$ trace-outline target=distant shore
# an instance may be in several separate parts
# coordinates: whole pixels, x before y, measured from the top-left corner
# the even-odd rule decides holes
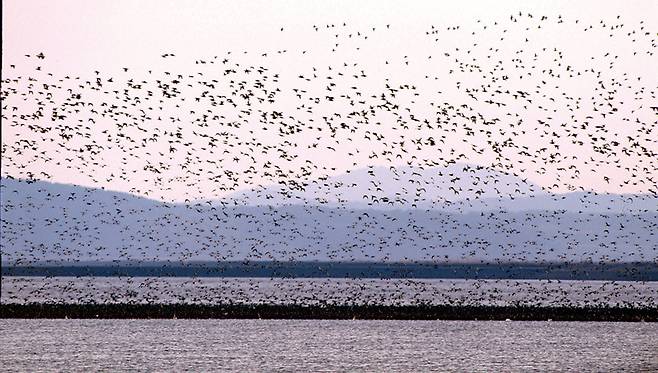
[[[325,306],[242,304],[199,305],[183,304],[0,304],[0,318],[57,319],[245,319],[323,319],[400,320],[504,320],[527,321],[583,321],[658,322],[658,308],[590,307],[484,306],[427,306],[329,305]]]
[[[222,262],[190,262],[185,264],[165,262],[117,262],[45,263],[26,265],[4,263],[0,268],[1,276],[87,277],[215,277],[288,278],[378,278],[453,279],[574,280],[629,281],[658,281],[658,264],[650,262],[597,263],[589,262],[562,262],[524,263],[520,262],[500,263],[441,263],[421,262],[411,263],[389,262],[346,262],[296,261],[289,262],[271,261],[226,261]]]

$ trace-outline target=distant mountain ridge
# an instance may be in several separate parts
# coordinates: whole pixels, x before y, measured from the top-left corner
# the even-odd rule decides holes
[[[381,207],[410,208],[414,205],[441,207],[447,202],[453,202],[459,200],[496,197],[501,195],[518,196],[545,194],[540,187],[525,180],[483,167],[466,164],[454,164],[439,168],[401,166],[395,167],[372,167],[352,170],[345,173],[310,182],[303,186],[303,191],[298,190],[295,183],[290,189],[275,185],[259,188],[252,191],[238,191],[228,198],[244,201],[250,204],[265,204],[276,205],[294,203],[301,200],[336,205],[346,203]]]
[[[261,205],[276,206],[306,204],[319,206],[390,210],[395,209],[430,209],[457,213],[502,210],[513,212],[537,210],[613,213],[627,213],[658,212],[658,196],[646,194],[600,194],[589,192],[575,192],[563,194],[552,194],[545,191],[539,186],[525,179],[480,166],[457,163],[445,167],[425,168],[405,166],[401,167],[374,167],[356,170],[306,184],[303,191],[293,187],[289,188],[277,185],[266,186],[234,192],[226,198],[207,202],[214,203],[231,202],[243,205]]]
[[[658,213],[654,207],[655,196],[593,196],[602,200],[619,198],[621,204],[634,203],[622,214],[613,206],[609,212],[588,212],[586,208],[527,211],[472,211],[460,212],[425,209],[380,210],[369,208],[291,205],[281,206],[210,206],[206,204],[171,204],[126,194],[70,185],[2,179],[0,192],[2,199],[2,220],[0,235],[3,262],[20,264],[46,260],[79,261],[133,260],[142,262],[167,260],[185,262],[193,260],[266,260],[297,261],[302,260],[406,262],[420,260],[442,263],[454,262],[561,261],[656,261],[658,250]],[[557,197],[558,201],[578,201],[584,196],[575,194]]]

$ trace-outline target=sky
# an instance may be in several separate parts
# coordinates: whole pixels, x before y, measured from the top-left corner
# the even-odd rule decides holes
[[[450,160],[507,170],[558,193],[576,190],[621,193],[646,193],[656,190],[658,161],[639,152],[622,153],[637,141],[649,151],[658,152],[655,110],[657,83],[656,25],[649,15],[658,13],[656,1],[465,1],[455,2],[199,1],[3,1],[3,125],[3,176],[26,177],[124,191],[165,200],[218,198],[232,191],[217,187],[226,181],[211,180],[207,171],[232,171],[239,175],[231,188],[240,189],[275,183],[283,178],[262,172],[267,163],[279,166],[288,177],[322,178],[369,166],[426,165],[428,160],[440,165]],[[144,129],[115,127],[117,118],[98,118],[90,125],[89,114],[104,103],[122,103],[118,96],[88,91],[84,82],[101,78],[107,90],[123,90],[128,83],[144,82],[147,87],[179,75],[184,77],[181,89],[186,102],[166,100],[158,115],[180,118],[178,122],[155,121],[153,116],[139,125]],[[83,91],[84,101],[95,104],[67,117],[90,126],[79,136],[64,142],[53,132],[42,134],[21,126],[10,126],[10,116],[34,112],[42,98],[20,95],[45,84],[56,84],[48,111],[58,107],[74,92]],[[242,113],[234,108],[213,108],[213,113],[225,116],[213,126],[199,126],[193,121],[208,108],[208,101],[193,101],[205,88],[184,83],[218,79],[216,93],[229,92],[241,79],[278,95],[275,103],[254,104],[252,113]],[[413,86],[396,94],[396,99],[410,124],[414,117],[433,121],[439,108],[447,109],[446,120],[459,123],[436,133],[425,129],[401,129],[386,111],[371,116],[369,124],[346,118],[350,112],[376,100],[387,87]],[[127,150],[117,145],[123,133],[137,140],[149,133],[175,131],[177,125],[191,152],[168,152],[171,142],[148,142],[140,149]],[[284,119],[317,129],[281,137],[257,124],[259,109],[266,113],[281,112]],[[484,103],[482,97],[496,97],[480,91],[495,75],[500,88],[533,92],[532,104],[510,99],[504,107]],[[476,133],[468,135],[468,119],[448,117],[458,111],[517,125],[487,135],[478,119],[472,123]],[[394,142],[444,136],[444,151],[431,146],[413,147],[396,158]],[[518,147],[507,161],[496,160],[487,140],[502,142],[509,138]],[[345,123],[355,132],[343,131],[333,138],[317,124],[339,112],[334,124]],[[223,153],[207,148],[207,136],[226,131]],[[586,123],[578,135],[586,145],[573,144],[572,137],[549,135],[572,125],[575,130]],[[616,111],[602,118],[599,99],[589,99],[604,91]],[[335,93],[350,96],[344,100],[325,101],[328,76],[336,81]],[[105,147],[92,160],[78,151],[93,141]],[[555,155],[559,161],[548,162],[518,154],[523,147],[531,154]],[[596,150],[613,140],[621,142],[617,153]],[[235,79],[223,75],[222,59],[236,68]],[[515,74],[517,66],[533,66],[534,75]],[[152,104],[143,102],[126,109],[138,114]],[[589,70],[599,72],[566,79],[568,72]],[[44,127],[58,126],[46,116],[37,121]],[[248,123],[240,127],[225,126],[230,120]],[[160,168],[159,176],[145,170],[151,166]],[[541,70],[560,70],[560,78]],[[28,148],[18,144],[20,140],[34,141]],[[477,99],[468,96],[468,88],[476,89]],[[579,97],[577,108],[567,106]],[[289,149],[288,157],[275,149]],[[199,59],[217,64],[198,64]],[[243,176],[253,166],[252,176]],[[34,58],[40,51],[46,58]],[[371,140],[384,135],[385,141]],[[269,144],[272,150],[259,151]]]

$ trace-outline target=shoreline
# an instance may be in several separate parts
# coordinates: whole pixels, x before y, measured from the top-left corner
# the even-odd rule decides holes
[[[183,304],[57,304],[34,303],[36,304],[0,304],[0,319],[171,319],[269,319],[292,320],[296,319],[371,320],[454,320],[579,321],[658,322],[658,307],[644,308],[610,307],[566,307],[514,306],[476,306],[424,305],[404,306],[353,305],[312,305],[220,304],[215,305]]]
[[[547,262],[539,263],[529,262],[485,263],[379,262],[347,262],[307,261],[284,262],[270,261],[237,261],[176,263],[160,262],[127,262],[38,263],[31,265],[19,265],[12,263],[0,266],[0,274],[4,277],[184,277],[310,278],[419,279],[466,279],[535,280],[582,280],[605,281],[658,281],[658,264],[653,262],[596,263],[592,262]]]

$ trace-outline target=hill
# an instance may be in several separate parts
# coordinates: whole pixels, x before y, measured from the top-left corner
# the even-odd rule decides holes
[[[528,262],[556,261],[563,262],[598,261],[655,261],[658,250],[658,212],[646,209],[636,213],[570,211],[564,210],[490,211],[451,212],[434,209],[394,209],[350,208],[348,203],[337,206],[293,205],[271,206],[228,206],[204,204],[171,204],[121,193],[70,185],[2,179],[1,189],[2,205],[1,244],[4,263],[30,263],[46,260],[74,262],[123,260],[188,262],[194,260],[228,261],[232,260],[297,261],[429,261],[438,263],[515,261]],[[565,196],[557,198],[568,201],[580,196]]]

